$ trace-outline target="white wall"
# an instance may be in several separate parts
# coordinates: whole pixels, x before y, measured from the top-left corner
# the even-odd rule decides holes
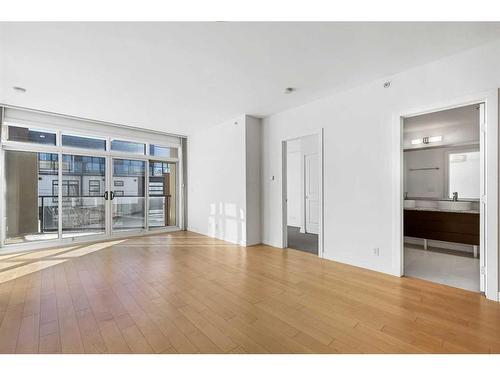
[[[282,247],[281,182],[281,151],[280,142],[285,139],[310,134],[324,128],[324,254],[325,258],[397,275],[400,268],[399,250],[396,240],[395,198],[399,193],[398,183],[393,178],[400,167],[397,149],[399,132],[395,126],[400,116],[426,107],[433,108],[437,103],[450,102],[454,99],[500,87],[500,42],[496,42],[425,65],[391,77],[392,85],[387,89],[382,86],[387,79],[376,81],[263,119],[263,168],[262,197],[263,243],[278,247]],[[380,249],[379,256],[375,256],[373,250],[376,246]]]
[[[188,229],[203,234],[239,244],[246,244],[246,212],[245,129],[245,115],[203,131],[197,132],[188,138],[188,197]]]
[[[261,228],[260,217],[260,174],[260,155],[261,125],[259,120],[250,116],[241,116],[235,119],[205,130],[197,132],[188,138],[188,230],[242,245],[249,245],[261,243],[260,232]]]

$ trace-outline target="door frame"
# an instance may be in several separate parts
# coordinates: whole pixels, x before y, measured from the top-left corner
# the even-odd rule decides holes
[[[484,140],[481,145],[481,163],[484,167],[484,198],[482,199],[480,212],[482,224],[480,237],[484,240],[480,247],[484,259],[485,285],[485,292],[486,298],[497,301],[499,300],[498,285],[498,179],[499,175],[498,168],[498,126],[499,90],[495,89],[450,100],[440,101],[423,106],[401,111],[393,115],[394,163],[393,167],[394,185],[393,217],[394,237],[393,267],[395,276],[404,276],[404,236],[403,231],[404,197],[403,180],[404,176],[403,165],[403,127],[405,118],[476,104],[484,103],[485,111],[484,125],[481,130],[481,136]]]
[[[281,248],[288,248],[287,227],[287,142],[313,135],[318,137],[318,157],[319,197],[319,217],[318,240],[318,257],[324,258],[324,140],[324,129],[320,128],[317,132],[311,132],[287,138],[281,140],[281,206],[282,216],[281,220],[282,234],[282,241]]]

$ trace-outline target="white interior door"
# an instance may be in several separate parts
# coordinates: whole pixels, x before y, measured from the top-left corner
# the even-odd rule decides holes
[[[309,154],[304,156],[305,189],[305,220],[306,226],[305,231],[308,233],[319,234],[319,177],[318,154]]]

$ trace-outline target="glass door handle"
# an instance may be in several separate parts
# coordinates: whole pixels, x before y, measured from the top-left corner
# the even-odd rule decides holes
[[[108,200],[108,191],[105,191],[104,195],[104,199],[107,200]]]
[[[114,199],[114,195],[113,191],[110,191],[110,200],[113,200]]]

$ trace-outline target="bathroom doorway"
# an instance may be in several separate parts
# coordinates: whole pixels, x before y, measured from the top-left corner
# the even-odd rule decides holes
[[[322,217],[322,201],[321,197],[322,175],[322,155],[320,134],[314,134],[283,141],[283,195],[284,199],[283,212],[284,233],[283,238],[284,247],[317,255],[321,254],[320,244]]]
[[[405,276],[418,278],[476,292],[485,292],[484,272],[485,268],[484,233],[485,160],[484,143],[485,104],[483,102],[403,118],[403,208],[403,264]]]

